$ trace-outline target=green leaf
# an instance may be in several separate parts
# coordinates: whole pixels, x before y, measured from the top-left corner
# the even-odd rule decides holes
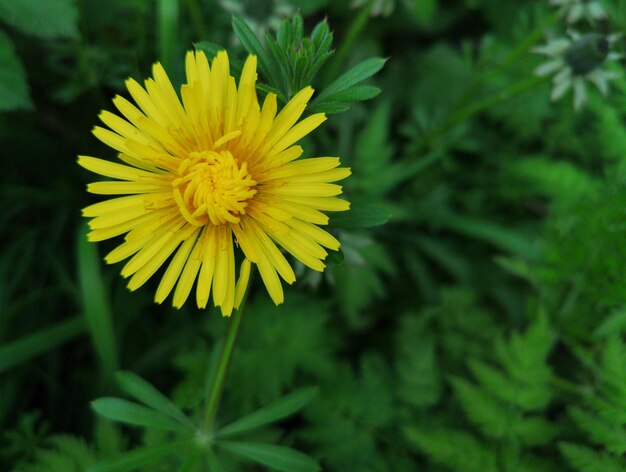
[[[380,94],[381,89],[377,87],[368,85],[358,85],[330,95],[326,95],[322,103],[335,101],[344,102],[365,101],[373,98]]]
[[[593,332],[593,336],[597,339],[605,338],[618,333],[626,333],[626,306],[623,306],[613,311]]]
[[[116,342],[113,327],[111,306],[101,273],[97,245],[87,241],[86,232],[87,226],[82,224],[78,234],[77,251],[77,269],[83,307],[87,321],[87,325],[91,333],[99,360],[102,365],[105,377],[112,377],[119,365]]]
[[[626,430],[622,424],[609,422],[582,409],[577,407],[572,407],[567,411],[578,427],[588,433],[592,442],[603,446],[609,451],[622,456],[626,451]]]
[[[626,462],[623,458],[610,456],[606,454],[595,451],[590,448],[568,443],[560,443],[559,447],[562,453],[573,468],[579,472],[623,472],[626,468]]]
[[[86,328],[84,319],[81,317],[76,317],[61,322],[51,327],[43,329],[33,334],[28,335],[10,343],[0,347],[0,373],[29,360],[58,346],[84,333]]]
[[[318,102],[314,100],[307,108],[306,111],[308,114],[319,113],[324,113],[328,115],[341,113],[350,109],[350,105],[348,103],[338,102],[327,102],[329,101]]]
[[[234,455],[259,463],[272,469],[287,472],[309,472],[321,470],[320,466],[313,458],[293,449],[281,446],[260,443],[242,442],[220,441],[217,444],[222,448]]]
[[[410,428],[404,431],[410,444],[415,445],[419,451],[428,455],[435,463],[443,465],[453,471],[476,472],[497,472],[496,455],[487,447],[470,434],[458,431],[441,429],[423,431],[416,428]]]
[[[334,266],[338,266],[343,264],[345,260],[345,253],[340,249],[336,251],[329,250],[328,255],[324,261],[324,264],[328,267]]]
[[[346,90],[372,76],[382,69],[387,59],[377,58],[371,58],[360,63],[341,76],[333,82],[321,92],[314,102],[318,101],[321,102],[326,100],[333,95]]]
[[[501,404],[487,392],[480,389],[470,382],[458,377],[451,378],[451,383],[464,411],[471,422],[477,425],[484,434],[490,438],[499,439],[503,438],[511,433],[511,428],[513,424],[519,421],[519,413]]]
[[[395,364],[397,373],[397,379],[396,386],[399,398],[407,404],[422,409],[434,406],[440,399],[442,391],[441,367],[438,362],[435,342],[432,336],[424,328],[423,319],[412,316],[406,316],[401,319],[397,333],[395,347],[397,351]]]
[[[190,440],[165,443],[134,450],[96,464],[88,469],[87,472],[120,472],[133,471],[139,468],[150,465],[171,454],[180,451],[180,449],[190,444]]]
[[[286,396],[269,405],[239,419],[220,429],[217,436],[221,438],[230,437],[245,432],[256,429],[284,418],[293,414],[308,404],[318,393],[318,389],[315,387],[301,389]]]
[[[314,100],[311,105],[306,109],[308,114],[321,112],[329,114],[338,113],[349,109],[348,102],[366,101],[377,96],[381,91],[378,87],[363,85],[359,85],[334,94],[330,96],[326,96],[323,101]]]
[[[74,0],[0,0],[0,18],[22,32],[44,39],[67,38],[77,38],[79,34],[77,26],[78,16],[78,11]]]
[[[388,222],[392,216],[390,212],[382,208],[376,207],[370,207],[352,206],[349,211],[331,215],[329,225],[333,227],[344,228],[362,228],[378,226],[382,225]]]
[[[124,392],[150,407],[186,425],[193,426],[192,422],[182,411],[177,405],[159,391],[152,385],[132,372],[127,372],[121,371],[116,374],[117,381]]]
[[[280,81],[281,75],[274,60],[267,52],[255,34],[245,22],[236,16],[233,16],[232,23],[233,30],[244,47],[249,53],[257,56],[261,71],[277,85]]]
[[[537,382],[523,382],[515,381],[505,374],[504,372],[478,360],[470,360],[468,364],[472,372],[484,389],[488,390],[501,400],[509,404],[514,405],[526,411],[539,410],[545,408],[550,400],[552,392],[544,379],[537,379]]]
[[[218,44],[207,41],[202,41],[194,44],[195,50],[199,50],[204,52],[209,60],[210,61],[216,56],[219,51],[225,50],[225,48]]]
[[[10,38],[0,30],[0,111],[31,108],[32,104],[29,94],[28,86],[24,69],[19,57],[15,53],[14,46]]]
[[[102,416],[111,420],[136,426],[181,432],[192,432],[194,427],[187,424],[182,424],[178,421],[168,416],[156,411],[134,403],[119,398],[105,397],[96,400],[92,402],[92,406],[95,411]]]

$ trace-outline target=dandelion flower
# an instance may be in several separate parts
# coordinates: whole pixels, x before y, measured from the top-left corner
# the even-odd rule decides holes
[[[283,250],[314,270],[323,271],[327,249],[337,250],[341,243],[319,226],[328,224],[328,217],[322,212],[347,210],[350,203],[338,197],[343,188],[334,183],[347,177],[351,170],[341,167],[338,157],[299,158],[304,151],[295,143],[319,126],[327,118],[321,113],[299,120],[314,90],[310,87],[303,88],[277,113],[276,95],[268,94],[261,107],[256,94],[256,57],[250,55],[244,65],[238,87],[230,74],[228,54],[221,50],[210,66],[204,52],[188,52],[186,58],[186,83],[181,86],[181,102],[160,63],[153,65],[153,77],[145,80],[145,88],[130,78],[126,84],[135,105],[119,95],[112,100],[122,116],[104,110],[99,117],[108,128],[96,126],[92,132],[98,139],[119,152],[120,164],[89,156],[79,156],[78,163],[90,171],[115,180],[93,182],[86,188],[91,193],[116,197],[88,206],[82,214],[90,219],[89,241],[100,241],[125,234],[124,241],[104,258],[109,264],[127,260],[121,272],[132,291],[138,289],[163,266],[167,265],[156,291],[155,302],[162,303],[173,290],[173,305],[178,308],[185,304],[194,286],[197,307],[206,308],[210,296],[226,317],[239,305],[247,286],[252,264],[256,265],[269,294],[276,305],[284,301],[281,279],[290,284],[295,281],[295,274]],[[238,278],[235,262],[240,261]]]
[[[587,94],[585,86],[585,80],[592,82],[605,97],[609,92],[608,82],[618,76],[615,72],[603,68],[605,63],[619,59],[621,54],[609,51],[611,44],[617,40],[618,36],[614,35],[606,37],[596,33],[588,33],[581,36],[572,31],[572,39],[561,38],[553,40],[543,46],[535,48],[534,52],[548,56],[549,60],[535,68],[535,74],[539,76],[548,76],[554,74],[551,98],[554,102],[564,96],[572,88],[574,108],[578,110],[587,100]]]

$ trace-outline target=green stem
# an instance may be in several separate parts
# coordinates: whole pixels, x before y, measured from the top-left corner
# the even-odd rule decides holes
[[[229,365],[244,310],[245,300],[243,301],[239,309],[235,310],[231,318],[226,338],[218,361],[217,368],[208,395],[206,406],[204,424],[206,431],[210,431],[213,427],[214,422],[219,404],[224,385],[225,376]]]
[[[542,38],[546,30],[556,23],[560,16],[558,12],[547,17],[521,42],[510,52],[498,67],[480,73],[457,102],[443,124],[416,145],[414,151],[420,153],[422,144],[431,142],[444,134],[454,126],[464,120],[502,101],[512,97],[547,81],[549,77],[532,77],[526,80],[516,83],[496,94],[475,103],[466,104],[468,99],[477,95],[482,85],[492,77],[508,69],[538,41]]]
[[[534,76],[514,84],[493,95],[472,104],[459,110],[452,112],[444,123],[427,136],[423,141],[418,142],[416,151],[419,151],[423,144],[429,144],[443,135],[452,128],[458,124],[483,111],[503,101],[511,98],[549,81],[550,77],[542,77]]]

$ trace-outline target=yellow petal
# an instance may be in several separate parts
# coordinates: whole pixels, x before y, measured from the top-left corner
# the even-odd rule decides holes
[[[235,290],[234,307],[239,308],[245,294],[249,281],[251,270],[251,261],[245,257],[240,268],[240,273]]]
[[[287,132],[283,136],[279,141],[275,143],[272,149],[275,152],[280,152],[298,141],[303,137],[307,135],[315,129],[327,119],[324,113],[317,113],[306,118],[294,126]]]
[[[216,228],[216,256],[215,269],[213,283],[213,298],[215,306],[219,306],[224,303],[228,290],[229,283],[234,282],[234,272],[229,274],[229,258],[234,256],[232,242],[232,237],[229,229],[224,224]]]
[[[136,194],[156,192],[163,192],[164,188],[167,188],[167,184],[163,183],[135,181],[104,181],[87,184],[87,191],[91,193],[105,195],[113,195]]]
[[[176,253],[165,272],[160,282],[155,295],[155,302],[161,304],[167,297],[176,283],[185,264],[196,242],[196,237],[190,237],[184,241]]]
[[[350,207],[350,203],[343,199],[332,197],[297,196],[293,195],[284,198],[285,201],[307,206],[324,211],[347,211]]]
[[[292,219],[285,223],[293,228],[297,232],[299,232],[323,246],[331,249],[335,251],[339,249],[340,245],[339,241],[327,232],[316,226],[296,219]]]
[[[263,193],[285,196],[296,196],[319,197],[335,196],[342,193],[342,187],[336,184],[320,183],[288,183],[274,185],[270,184],[262,187]]]
[[[143,177],[149,178],[156,177],[154,174],[138,169],[124,165],[115,163],[101,159],[87,156],[79,156],[78,160],[78,164],[90,171],[104,176],[124,180],[137,180]]]
[[[199,308],[205,308],[207,304],[210,294],[214,272],[216,256],[215,254],[216,246],[215,227],[211,225],[205,228],[201,241],[203,246],[202,263],[198,279],[196,293],[197,303]]]
[[[196,243],[192,252],[188,258],[184,268],[180,276],[173,298],[173,306],[177,308],[181,307],[187,299],[192,289],[201,265],[200,255],[201,255],[202,246]]]

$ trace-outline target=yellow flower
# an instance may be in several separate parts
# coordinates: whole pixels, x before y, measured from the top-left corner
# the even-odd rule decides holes
[[[350,168],[341,168],[338,157],[299,158],[304,150],[294,144],[325,121],[325,114],[314,114],[298,122],[314,90],[307,86],[294,96],[277,115],[276,95],[268,94],[261,108],[256,93],[256,56],[248,56],[238,86],[229,71],[228,54],[222,50],[210,65],[203,52],[188,52],[186,58],[186,82],[181,88],[182,105],[161,64],[153,65],[153,78],[146,80],[144,89],[132,78],[125,83],[138,108],[120,95],[112,101],[124,118],[104,110],[99,117],[110,130],[96,126],[92,132],[98,139],[118,151],[122,164],[80,155],[77,163],[90,171],[117,180],[93,182],[86,187],[90,193],[119,196],[87,207],[82,214],[90,219],[89,241],[99,241],[126,234],[124,242],[106,256],[105,261],[112,264],[129,258],[121,273],[129,278],[129,290],[139,289],[172,256],[156,291],[155,302],[162,303],[174,289],[173,305],[179,309],[186,301],[195,283],[197,307],[205,308],[212,292],[213,303],[227,316],[239,305],[247,286],[252,263],[256,265],[269,294],[276,305],[284,301],[280,278],[290,284],[295,281],[295,275],[281,248],[312,269],[323,272],[326,249],[337,250],[341,243],[318,226],[328,224],[328,217],[321,211],[345,211],[350,203],[338,197],[343,187],[333,183],[350,175]],[[236,259],[241,260],[238,280],[236,276]]]

